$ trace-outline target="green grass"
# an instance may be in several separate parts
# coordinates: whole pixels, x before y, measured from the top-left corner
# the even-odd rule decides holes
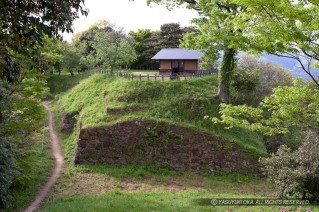
[[[52,211],[50,212],[58,211],[115,211],[175,211],[240,211],[278,211],[280,207],[276,206],[201,206],[195,203],[195,199],[207,198],[211,199],[216,198],[257,198],[257,196],[242,196],[227,194],[211,194],[205,190],[199,189],[192,189],[180,193],[164,192],[148,192],[126,193],[118,191],[111,192],[100,196],[91,196],[91,195],[57,200],[48,206],[42,209],[41,211]],[[288,209],[295,210],[306,210],[307,208],[311,208],[315,211],[319,211],[313,207],[301,207],[293,206]]]
[[[89,164],[74,166],[73,161],[81,121],[83,127],[103,126],[130,119],[144,119],[171,123],[189,127],[196,130],[212,133],[233,142],[253,156],[259,156],[265,154],[265,149],[260,137],[253,133],[240,129],[224,130],[222,126],[214,125],[208,120],[204,119],[204,115],[218,116],[219,102],[214,96],[217,89],[217,76],[204,77],[185,81],[169,81],[165,82],[143,81],[128,81],[124,79],[111,77],[101,74],[95,74],[85,79],[81,79],[81,83],[70,90],[60,89],[56,90],[57,96],[54,106],[55,124],[56,129],[60,129],[63,113],[79,111],[79,120],[73,132],[65,133],[60,133],[63,151],[67,164],[56,188],[66,188],[68,184],[71,190],[81,193],[74,196],[61,194],[58,189],[52,191],[51,196],[43,206],[41,211],[171,211],[278,211],[284,207],[270,206],[251,207],[241,206],[220,206],[216,207],[210,206],[199,206],[194,204],[193,200],[199,198],[241,198],[272,197],[274,189],[272,184],[252,175],[242,175],[235,173],[217,173],[213,176],[203,173],[199,175],[182,172],[177,172],[167,167],[161,167],[134,165],[121,166],[100,164],[93,165]],[[165,185],[172,180],[190,188],[176,192],[159,190],[155,187],[152,191],[139,191],[132,193],[121,190],[126,180],[136,180],[142,183],[155,182],[160,185]],[[102,183],[106,179],[114,179],[115,188],[103,193],[98,190],[99,195],[87,195],[85,188],[78,187],[80,183],[90,182],[96,184]],[[120,109],[124,112],[118,115],[105,113],[107,107]],[[82,174],[86,175],[83,182],[77,182],[76,178]],[[52,87],[56,82],[57,77],[51,80]],[[289,209],[296,210],[306,208],[289,207]],[[86,189],[91,192],[90,183]],[[69,84],[68,80],[64,80],[64,85]],[[130,111],[133,107],[140,109]],[[312,210],[318,211],[317,207]]]
[[[157,167],[149,165],[125,165],[101,164],[81,164],[83,165],[78,165],[72,168],[72,171],[80,173],[98,173],[103,175],[117,178],[122,179],[128,178],[143,179],[152,178],[162,182],[167,182],[172,177],[183,180],[204,182],[203,186],[208,188],[213,187],[218,187],[218,190],[223,190],[223,192],[227,192],[227,189],[225,190],[222,188],[237,187],[233,184],[240,184],[244,183],[254,185],[265,185],[271,187],[273,186],[264,180],[250,174],[239,174],[235,172],[231,173],[219,172],[215,172],[214,175],[209,174],[205,173],[196,174],[188,172],[179,172],[175,171],[168,167]]]
[[[37,134],[33,145],[26,150],[25,157],[19,158],[20,167],[23,168],[22,174],[18,178],[18,183],[12,192],[12,198],[9,204],[6,209],[6,211],[16,211],[24,208],[33,201],[38,191],[43,184],[48,178],[50,176],[53,165],[53,159],[50,153],[50,140],[49,133],[46,131],[43,151],[42,148],[42,143],[41,139],[42,135],[41,134]]]
[[[50,138],[47,127],[43,126],[46,121],[46,113],[43,107],[38,101],[32,99],[19,96],[19,98],[14,99],[10,109],[19,115],[13,118],[2,128],[0,130],[10,135],[16,143],[22,153],[19,157],[16,158],[16,166],[20,173],[16,180],[14,185],[12,188],[12,197],[7,206],[6,211],[15,211],[20,210],[27,206],[34,198],[39,189],[49,176],[51,172],[50,172],[53,166],[53,159],[50,153]],[[43,150],[42,147],[42,138],[43,140]]]
[[[81,80],[85,79],[94,73],[93,69],[92,71],[80,72],[78,75],[77,73],[73,76],[66,72],[61,72],[61,76],[60,76],[56,73],[53,74],[48,76],[48,78],[47,82],[50,89],[50,92],[52,95],[53,96],[60,93],[65,92],[78,84]]]
[[[65,111],[66,113],[78,111],[80,113],[79,117],[83,127],[103,126],[126,120],[137,119],[145,119],[171,123],[190,127],[197,130],[212,133],[223,138],[233,141],[240,146],[244,148],[252,155],[261,155],[265,154],[266,150],[259,137],[255,134],[242,129],[224,130],[222,126],[215,125],[209,120],[204,119],[204,116],[219,117],[219,100],[214,95],[217,90],[217,77],[213,76],[198,78],[186,81],[170,81],[164,82],[156,81],[130,81],[120,78],[116,78],[101,74],[96,74],[84,80],[80,84],[69,91],[58,96],[56,104],[60,111]],[[120,115],[106,113],[106,108],[117,109],[122,111]]]

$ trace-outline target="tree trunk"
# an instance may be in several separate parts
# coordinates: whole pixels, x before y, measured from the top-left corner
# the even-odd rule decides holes
[[[224,50],[224,54],[223,56],[222,63],[219,74],[219,84],[218,91],[217,95],[222,102],[229,103],[230,101],[230,87],[231,81],[233,77],[233,74],[236,63],[236,55],[237,51],[232,48],[228,48]]]
[[[1,110],[0,112],[0,123],[4,122],[3,121],[3,115]]]
[[[111,67],[110,74],[113,75],[114,73],[114,65],[111,65]]]

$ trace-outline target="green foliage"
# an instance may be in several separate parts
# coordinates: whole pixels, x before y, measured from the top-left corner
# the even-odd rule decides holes
[[[20,150],[25,153],[16,158],[17,167],[20,173],[16,178],[14,184],[11,188],[11,194],[12,198],[5,207],[5,211],[15,211],[23,209],[32,201],[33,201],[38,191],[51,174],[50,170],[52,169],[54,163],[50,153],[51,151],[49,139],[50,139],[49,135],[46,129],[43,129],[44,131],[43,150],[42,147],[42,139],[41,141],[43,135],[36,133],[28,137],[23,141],[31,146],[20,145]]]
[[[73,38],[72,43],[77,49],[79,49],[82,54],[83,57],[86,57],[92,53],[96,52],[95,51],[94,47],[92,45],[92,41],[93,41],[96,34],[100,32],[101,33],[106,33],[106,34],[114,31],[114,25],[108,21],[104,20],[99,20],[91,25],[88,29],[75,35]]]
[[[98,32],[94,37],[94,42],[93,40],[92,45],[95,49],[96,53],[96,57],[95,59],[97,64],[101,64],[104,66],[110,66],[112,71],[120,65],[126,65],[130,62],[136,60],[136,55],[135,51],[132,46],[131,42],[124,36],[123,32],[119,31],[117,31],[107,34],[102,32]]]
[[[66,43],[68,42],[64,42],[62,46],[62,68],[70,72],[71,76],[75,75],[74,74],[74,71],[80,71],[80,65],[81,53],[71,44]]]
[[[0,44],[0,79],[5,79],[11,81],[8,78],[8,73],[18,75],[20,64],[16,62],[17,54],[36,60],[39,55],[38,48],[38,44],[42,45],[44,33],[50,37],[59,35],[59,31],[63,31],[72,32],[72,23],[78,16],[78,11],[85,15],[88,13],[82,7],[83,0],[56,2],[49,2],[41,0],[33,1],[21,0],[23,1],[11,1],[1,2],[0,9],[0,35],[1,39]]]
[[[49,151],[45,151],[46,154],[42,154],[41,147],[40,136],[38,133],[42,128],[45,114],[43,108],[39,102],[40,98],[46,97],[48,90],[44,77],[34,70],[27,72],[24,79],[19,85],[20,87],[14,86],[6,82],[1,82],[0,87],[1,91],[0,100],[1,113],[0,130],[0,140],[1,174],[0,178],[1,196],[1,208],[5,207],[9,210],[13,210],[24,206],[33,198],[43,179],[47,176],[46,174],[50,168],[52,161],[48,160],[45,164],[40,159],[48,159]],[[12,199],[3,199],[4,192],[7,197],[12,196]],[[38,148],[37,150],[32,148]]]
[[[23,91],[22,91],[25,96],[28,96],[32,98],[40,99],[44,99],[49,94],[49,90],[47,86],[46,81],[40,81],[33,79],[26,79],[19,85],[23,86]]]
[[[160,31],[152,31],[147,29],[145,30],[139,30],[136,32],[130,32],[131,37],[132,35],[133,43],[134,47],[137,54],[137,60],[129,64],[129,67],[133,68],[144,68],[157,69],[159,66],[158,62],[151,59],[154,55],[164,48],[178,48],[180,45],[180,41],[184,34],[196,32],[196,29],[193,27],[181,27],[179,23],[167,23],[160,26]]]
[[[49,76],[47,80],[47,83],[50,90],[50,94],[55,95],[65,92],[78,84],[84,79],[88,78],[88,77],[94,73],[94,71],[92,70],[90,71],[82,72],[73,76],[73,77],[69,75],[67,77],[66,73],[62,73],[61,76],[59,76],[55,74]]]
[[[246,104],[252,106],[257,106],[266,96],[270,96],[275,88],[279,86],[292,86],[292,75],[290,71],[284,69],[275,63],[264,61],[248,55],[244,55],[240,57],[238,65],[235,70],[230,92],[231,102],[234,104]]]
[[[46,35],[43,38],[42,42],[43,42],[42,46],[38,49],[38,52],[40,52],[40,58],[38,62],[38,68],[40,69],[41,73],[48,72],[52,72],[56,67],[59,70],[60,67],[57,67],[61,64],[62,58],[62,45],[61,41],[55,38],[51,38]]]
[[[259,2],[246,0],[234,0],[233,2],[247,7],[244,14],[236,20],[236,26],[244,30],[247,38],[256,46],[253,50],[258,51],[262,50],[272,54],[274,53],[286,57],[294,59],[299,63],[300,69],[308,74],[318,87],[319,85],[317,79],[312,75],[310,67],[314,62],[318,60],[317,53],[318,55],[317,36],[319,27],[317,14],[319,10],[319,6],[315,2],[307,0],[287,1],[278,2],[271,0],[270,1],[264,0]],[[245,20],[249,17],[249,21]]]
[[[12,93],[14,93],[17,89],[17,87],[10,85],[8,82],[0,80],[0,124],[4,122],[5,118],[4,115],[4,111],[8,110],[10,102],[11,102],[12,98]]]
[[[17,177],[19,173],[19,172],[15,166],[16,158],[18,151],[16,145],[14,145],[11,141],[6,138],[1,136],[0,139],[0,186],[0,208],[4,207],[10,199],[11,195],[10,187],[14,184],[16,176]]]
[[[231,2],[232,1],[218,0],[211,1],[205,0],[201,0],[197,1],[193,1],[190,5],[196,4],[196,7],[200,12],[200,18],[198,18],[193,21],[197,26],[200,31],[184,36],[182,46],[188,48],[201,49],[204,53],[203,60],[214,63],[220,56],[220,52],[223,51],[223,57],[220,70],[219,87],[217,95],[223,102],[229,102],[230,89],[230,85],[233,78],[233,73],[237,62],[236,59],[236,52],[239,50],[243,51],[247,50],[250,43],[245,37],[241,29],[235,25],[235,20],[245,9],[239,5]],[[178,1],[181,2],[189,2],[187,1]]]
[[[258,107],[254,108],[246,105],[241,105],[237,106],[222,104],[220,112],[221,116],[220,119],[216,118],[212,118],[214,122],[224,124],[230,128],[235,127],[240,127],[270,135],[279,134],[284,134],[295,128],[303,129],[304,128],[311,128],[318,129],[318,124],[319,116],[317,108],[319,107],[319,93],[314,87],[314,83],[306,83],[299,79],[294,81],[294,86],[289,87],[287,86],[281,86],[274,89],[274,93],[270,96],[265,98]]]
[[[136,61],[130,63],[129,66],[132,68],[145,67],[149,66],[153,67],[155,66],[156,67],[153,60],[150,59],[155,55],[155,54],[159,47],[158,47],[154,45],[153,47],[151,41],[154,39],[152,39],[157,33],[152,31],[148,29],[140,29],[136,32],[131,31],[130,33],[131,38],[132,37],[133,42],[133,46],[137,55],[137,57]]]
[[[183,37],[183,47],[189,48],[202,49],[205,53],[204,60],[209,61],[217,61],[220,51],[228,48],[232,48],[237,50],[257,53],[261,53],[265,51],[271,54],[278,54],[284,57],[295,59],[300,65],[302,70],[308,74],[318,87],[319,85],[317,79],[312,75],[310,67],[318,58],[317,34],[319,26],[318,16],[319,6],[311,0],[284,1],[278,2],[274,0],[250,1],[252,0],[151,0],[147,0],[148,3],[166,4],[169,8],[180,5],[184,3],[199,12],[199,18],[193,20],[200,31]]]
[[[285,145],[289,148],[293,150],[296,150],[300,145],[305,136],[303,131],[299,129],[300,130],[296,129],[291,131],[283,135],[282,134],[269,136],[265,135],[263,135],[263,142],[266,148],[268,153],[275,153],[281,145]]]
[[[261,159],[261,162],[264,166],[264,170],[270,180],[276,184],[277,193],[279,197],[284,198],[294,197],[314,200],[319,198],[319,187],[318,183],[319,179],[319,143],[318,134],[309,131],[304,141],[296,151],[292,152],[291,149],[284,145],[280,147],[276,154],[273,154],[268,158]]]
[[[87,30],[76,35],[75,36],[70,46],[74,49],[73,58],[76,59],[76,62],[71,64],[68,69],[76,67],[78,70],[83,71],[95,67],[101,67],[104,69],[111,69],[112,71],[116,68],[121,65],[127,65],[135,60],[137,56],[135,51],[133,47],[133,43],[130,37],[127,36],[121,28],[118,28],[113,24],[105,20],[102,20],[97,22],[90,26]],[[65,59],[68,60],[68,55]]]

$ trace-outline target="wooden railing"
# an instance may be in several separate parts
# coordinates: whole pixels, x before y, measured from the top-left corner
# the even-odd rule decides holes
[[[128,80],[141,80],[139,81],[146,80],[158,80],[162,81],[173,80],[187,80],[195,78],[199,78],[204,76],[208,76],[217,74],[217,72],[209,71],[199,71],[195,74],[172,75],[168,75],[148,74],[137,74],[121,71],[113,71],[113,73],[110,71],[102,70],[98,70],[95,72],[102,74],[107,74],[112,75],[118,77],[124,78]]]

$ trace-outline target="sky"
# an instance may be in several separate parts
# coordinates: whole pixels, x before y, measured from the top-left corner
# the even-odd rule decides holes
[[[146,0],[137,0],[133,1],[125,0],[85,0],[85,8],[89,10],[89,16],[82,16],[74,22],[73,29],[74,27],[74,34],[86,30],[91,25],[99,20],[107,20],[113,22],[118,27],[123,27],[126,32],[132,31],[136,31],[139,29],[144,29],[159,30],[161,25],[167,23],[180,23],[184,27],[190,25],[190,20],[198,16],[196,11],[183,8],[176,8],[171,11],[167,10],[164,6],[153,4],[147,7]],[[65,34],[63,36],[65,40],[71,41],[73,36],[72,34]]]

